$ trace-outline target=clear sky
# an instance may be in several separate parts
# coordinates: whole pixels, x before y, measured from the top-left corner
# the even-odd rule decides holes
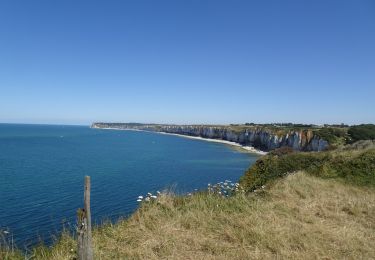
[[[269,1],[205,0],[137,1],[73,1],[1,0],[0,5],[0,122],[87,124],[96,121],[173,123],[210,123],[279,122],[317,123],[375,123],[375,1],[326,1]]]

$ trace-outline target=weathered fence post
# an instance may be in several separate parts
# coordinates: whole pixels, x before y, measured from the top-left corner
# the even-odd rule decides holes
[[[91,222],[90,199],[90,176],[85,176],[84,199],[84,207],[82,210],[81,208],[77,210],[77,225],[78,247],[78,260],[93,260],[92,236],[91,231]]]

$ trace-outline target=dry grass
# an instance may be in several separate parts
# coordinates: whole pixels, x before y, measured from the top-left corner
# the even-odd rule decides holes
[[[374,188],[357,187],[331,180],[322,179],[302,173],[298,173],[276,181],[270,188],[252,195],[240,195],[227,199],[205,194],[197,194],[191,197],[175,197],[171,195],[163,195],[157,203],[144,204],[130,219],[122,221],[114,225],[106,225],[94,231],[94,247],[96,259],[266,259],[375,259],[375,192]],[[36,248],[33,253],[33,259],[74,259],[75,241],[70,237],[65,235],[52,249],[42,247]],[[14,256],[7,259],[18,259]]]

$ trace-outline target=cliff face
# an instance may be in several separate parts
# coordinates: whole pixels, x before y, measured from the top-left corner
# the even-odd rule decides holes
[[[273,130],[260,127],[237,129],[225,126],[210,126],[188,125],[160,125],[132,124],[110,123],[94,123],[91,128],[106,128],[129,129],[150,131],[171,133],[208,138],[225,140],[239,143],[243,145],[249,145],[265,151],[269,151],[283,146],[287,146],[291,147],[295,150],[302,151],[321,151],[327,148],[329,144],[327,141],[314,134],[312,130],[295,130],[283,131],[279,133]]]

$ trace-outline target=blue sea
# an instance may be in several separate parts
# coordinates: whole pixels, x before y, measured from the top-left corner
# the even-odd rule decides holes
[[[176,136],[147,132],[92,129],[87,126],[21,125],[7,124],[0,124],[0,229],[5,235],[14,239],[19,246],[28,246],[42,241],[49,244],[52,237],[58,235],[64,226],[69,229],[74,229],[76,209],[83,206],[83,184],[85,175],[91,176],[91,192],[92,214],[94,223],[99,224],[106,220],[115,221],[120,217],[126,217],[138,208],[137,196],[158,190],[171,189],[178,194],[206,188],[208,183],[219,182],[228,179],[236,182],[247,168],[257,159],[257,155],[240,152],[224,144],[195,140]]]

